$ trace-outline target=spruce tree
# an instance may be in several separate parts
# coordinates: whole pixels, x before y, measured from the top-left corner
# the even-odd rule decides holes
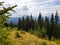
[[[34,29],[34,23],[35,25],[34,20],[31,14],[30,19],[30,26],[33,31]]]
[[[6,7],[2,7],[2,3],[4,2],[0,2],[0,8],[1,6],[0,11],[0,45],[7,45],[12,44],[8,41],[7,41],[9,33],[8,29],[9,30],[11,29],[9,28],[5,28],[4,23],[8,22],[7,21],[7,18],[9,18],[10,12],[9,11],[13,10],[14,7],[16,7],[16,4],[15,6],[4,8]],[[1,8],[2,8],[2,9],[1,10]]]
[[[59,23],[59,19],[58,12],[56,10],[55,19],[55,24],[57,25]]]
[[[37,19],[35,19],[35,23],[34,28],[36,30],[38,30],[38,23]]]
[[[54,37],[59,38],[60,38],[60,34],[59,31],[60,33],[59,22],[59,16],[57,11],[56,10],[55,19],[55,28]]]
[[[30,24],[29,26],[30,22],[30,19],[28,15],[26,18],[26,30],[28,33],[29,28]]]
[[[42,22],[41,25],[43,29],[44,26],[44,19],[43,16],[41,22]]]
[[[18,21],[18,30],[22,29],[21,28],[21,18],[19,18]]]
[[[45,18],[44,28],[45,26],[46,31],[46,35],[49,35],[49,20],[47,16]]]
[[[22,23],[21,21],[22,25],[22,29],[25,30],[25,26],[26,26],[24,15],[22,18]]]
[[[8,7],[9,8],[2,7],[4,9],[0,9],[0,27],[4,26],[4,22],[5,24],[7,22],[7,18],[9,18],[10,14],[9,10],[10,11],[12,11],[14,7],[15,8],[17,5],[14,6]],[[2,6],[2,3],[5,3],[3,2],[0,2],[0,6]]]
[[[40,29],[42,29],[42,17],[41,12],[38,17],[38,24]]]
[[[50,30],[48,32],[49,34],[48,35],[50,41],[51,39],[54,34],[54,17],[53,13],[52,13],[50,21]]]

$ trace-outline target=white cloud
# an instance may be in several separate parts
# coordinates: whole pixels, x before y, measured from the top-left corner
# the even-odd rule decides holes
[[[55,13],[56,9],[59,13],[60,11],[60,5],[56,4],[58,5],[54,5],[57,0],[0,0],[1,1],[5,1],[5,6],[13,5],[17,4],[18,6],[19,7],[15,8],[16,12],[15,14],[14,12],[12,16],[14,17],[15,16],[21,16],[25,14],[26,15],[30,15],[32,12],[33,16],[37,16],[39,13],[40,11],[44,17],[46,14],[51,14],[52,12]]]

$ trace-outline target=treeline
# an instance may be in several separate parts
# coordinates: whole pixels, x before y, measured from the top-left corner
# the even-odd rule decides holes
[[[43,38],[47,36],[48,36],[48,37],[50,41],[52,37],[59,38],[60,38],[60,30],[59,26],[60,28],[59,17],[57,10],[55,15],[52,13],[50,18],[46,16],[47,17],[43,18],[41,13],[39,13],[39,15],[37,19],[34,19],[32,15],[30,16],[24,17],[23,15],[23,17],[18,19],[18,24],[14,26],[17,26],[18,31],[19,30],[23,30],[27,32],[31,31],[34,32],[35,31],[39,34],[37,34],[40,38],[42,35]],[[12,28],[14,27],[12,21],[11,24],[10,24]]]

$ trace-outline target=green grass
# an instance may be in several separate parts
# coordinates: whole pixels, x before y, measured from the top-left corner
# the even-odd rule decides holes
[[[60,45],[60,39],[56,39],[58,40],[55,40],[58,45]]]
[[[5,28],[1,30],[0,31],[0,40],[2,39],[2,41],[0,41],[0,44],[1,45],[58,45],[56,44],[57,40],[56,42],[43,39],[36,36],[27,32],[21,30],[19,31],[15,28],[11,29],[9,28]],[[4,35],[2,35],[2,34],[3,34]],[[2,36],[2,38],[1,37]]]

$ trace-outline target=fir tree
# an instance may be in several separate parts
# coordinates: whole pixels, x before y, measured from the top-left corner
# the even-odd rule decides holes
[[[22,18],[22,23],[21,21],[22,25],[22,29],[25,30],[25,26],[26,26],[24,15]]]
[[[34,20],[31,14],[30,19],[30,26],[33,31],[34,29],[34,23],[35,25]]]
[[[26,18],[26,31],[30,30],[29,29],[29,27],[30,19],[28,15]]]
[[[18,30],[22,29],[21,28],[21,18],[19,18],[18,21]]]
[[[56,10],[55,19],[55,24],[57,25],[59,23],[59,19],[58,12]]]
[[[42,29],[42,17],[41,12],[38,17],[38,20],[39,28]]]
[[[59,19],[58,12],[56,10],[55,19],[55,28],[54,33],[54,37],[59,38],[60,34],[59,31],[60,33],[59,29],[60,31],[59,24]],[[58,31],[57,32],[57,30],[58,30]]]
[[[54,17],[53,13],[52,13],[50,21],[50,28],[48,32],[49,34],[48,35],[50,41],[51,39],[54,34]]]
[[[49,35],[49,27],[50,23],[49,25],[49,20],[47,16],[46,15],[45,20],[44,26],[46,30],[46,35]]]
[[[4,9],[0,9],[0,27],[5,25],[3,24],[7,22],[7,18],[9,18],[10,14],[9,10],[10,11],[13,11],[13,7],[14,8],[18,5],[14,5],[16,6],[8,7],[9,8],[1,7]],[[1,6],[3,5],[1,4],[5,2],[0,2],[0,6]],[[6,16],[6,14],[7,14],[7,15]]]

